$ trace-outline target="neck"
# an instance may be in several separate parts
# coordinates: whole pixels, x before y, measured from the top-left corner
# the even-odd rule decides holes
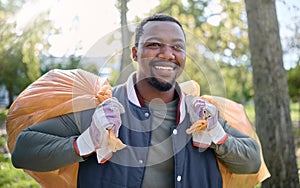
[[[174,97],[175,89],[173,86],[170,90],[166,91],[160,91],[149,84],[147,80],[142,80],[137,83],[136,82],[136,87],[139,93],[144,100],[149,101],[157,101],[157,103],[168,103],[174,100]],[[161,99],[159,100],[153,100],[155,99]]]

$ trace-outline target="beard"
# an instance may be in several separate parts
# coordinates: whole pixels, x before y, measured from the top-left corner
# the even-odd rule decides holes
[[[155,88],[160,91],[169,91],[173,86],[174,88],[174,86],[176,82],[176,77],[178,76],[174,75],[174,76],[175,77],[168,81],[164,80],[161,80],[156,77],[155,74],[151,68],[151,76],[149,80],[150,84]],[[152,60],[150,63],[150,67],[154,67],[154,64],[162,60]],[[176,68],[174,69],[178,69],[178,65],[180,64],[176,63]]]
[[[150,83],[152,86],[160,91],[167,91],[171,89],[175,84],[176,81],[174,77],[173,81],[172,79],[171,82],[164,82],[160,81],[156,78],[153,75],[150,80]]]
[[[175,78],[173,81],[172,79],[172,83],[166,82],[161,82],[157,79],[154,77],[152,77],[150,81],[150,82],[152,86],[160,91],[169,91],[173,86],[175,82]]]

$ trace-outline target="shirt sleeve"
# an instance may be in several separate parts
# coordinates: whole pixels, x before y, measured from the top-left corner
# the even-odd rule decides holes
[[[226,121],[220,117],[219,121],[228,135],[228,138],[224,144],[218,145],[213,144],[211,147],[216,151],[217,157],[221,159],[231,172],[239,174],[249,174],[258,172],[261,164],[259,144],[252,138],[242,133],[236,129],[229,125],[228,125]]]
[[[55,170],[73,163],[83,161],[83,158],[77,155],[73,146],[74,141],[83,131],[89,127],[94,110],[94,109],[76,113],[72,113],[61,116],[44,121],[31,126],[25,129],[18,135],[14,149],[12,153],[12,162],[15,167],[41,172]]]

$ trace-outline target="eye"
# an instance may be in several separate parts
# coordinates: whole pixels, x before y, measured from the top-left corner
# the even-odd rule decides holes
[[[145,45],[145,47],[153,49],[155,49],[159,48],[163,45],[161,43],[157,42],[146,42]]]
[[[173,49],[177,51],[184,51],[184,46],[180,44],[176,44],[172,46]]]

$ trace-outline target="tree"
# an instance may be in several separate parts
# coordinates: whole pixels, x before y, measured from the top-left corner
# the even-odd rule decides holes
[[[297,168],[295,153],[294,139],[292,129],[292,124],[290,114],[288,86],[282,59],[282,49],[279,35],[279,31],[275,4],[275,0],[245,0],[248,23],[251,58],[251,62],[253,70],[254,96],[257,132],[261,139],[263,152],[271,177],[262,183],[262,187],[269,187],[294,188],[299,187],[298,173]]]
[[[177,0],[161,0],[159,5],[154,11],[160,13],[165,13],[177,17],[189,32],[187,37],[188,45],[188,56],[194,59],[188,58],[185,70],[189,73],[191,79],[193,79],[201,84],[201,94],[223,95],[236,101],[244,103],[247,100],[251,99],[252,86],[250,81],[251,73],[249,57],[249,50],[247,34],[247,24],[246,24],[244,3],[240,1],[233,1],[223,0],[217,1],[199,0],[201,1],[188,0],[184,2]],[[218,79],[213,80],[212,76],[218,74]],[[234,82],[235,79],[239,81]],[[216,20],[214,22],[210,20]]]
[[[79,64],[80,62],[81,57],[79,56],[72,55],[64,57],[57,57],[53,56],[49,55],[51,56],[42,56],[40,57],[41,65],[41,73],[42,75],[46,73],[51,70],[56,69],[66,69],[64,70],[72,69],[81,68],[91,72],[98,72],[96,68],[96,71],[88,69],[88,67],[87,66],[82,68]]]
[[[38,55],[42,46],[42,48],[47,46],[44,41],[45,32],[50,28],[50,20],[44,19],[48,13],[41,13],[38,18],[34,20],[25,27],[21,29],[17,27],[17,24],[13,17],[21,8],[24,3],[23,1],[14,1],[10,0],[0,5],[0,19],[1,17],[0,26],[0,39],[1,37],[0,46],[0,84],[4,85],[8,91],[9,95],[9,103],[8,108],[12,103],[15,95],[21,91],[29,84],[40,76],[40,65]]]
[[[130,1],[128,0],[118,0],[118,2],[117,6],[120,11],[121,25],[122,48],[121,60],[120,73],[117,83],[122,83],[127,80],[128,77],[133,70],[133,67],[131,58],[131,51],[130,46],[131,38],[133,34],[129,29],[128,27],[127,16],[128,9],[127,7],[127,3]]]

